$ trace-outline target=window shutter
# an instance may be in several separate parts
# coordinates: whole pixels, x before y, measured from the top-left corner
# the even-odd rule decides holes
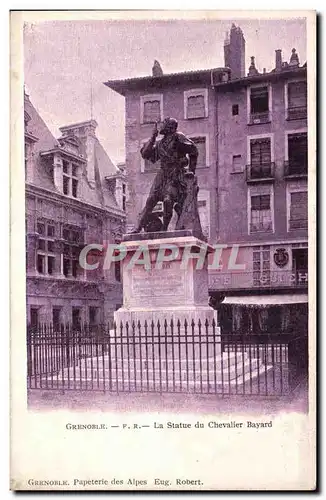
[[[251,88],[251,97],[256,98],[265,97],[268,92],[268,87],[264,86],[266,87],[255,87]]]
[[[306,82],[294,82],[288,84],[288,107],[291,108],[301,107],[305,107],[307,103],[307,86]]]
[[[301,134],[289,135],[288,140],[288,155],[290,163],[297,163],[307,165],[308,155],[307,135],[305,132]]]
[[[243,168],[243,161],[241,155],[233,155],[232,161],[233,171],[234,172],[242,172]]]
[[[192,138],[193,142],[195,143],[198,150],[198,154],[197,165],[200,167],[205,167],[206,165],[206,138],[204,137],[195,137],[197,138]]]
[[[205,102],[204,95],[197,95],[199,96],[194,96],[188,97],[187,108],[187,118],[204,118],[205,116]]]
[[[261,87],[257,88],[253,87],[255,88],[251,88],[250,94],[251,112],[251,113],[256,114],[267,113],[269,110],[269,98],[268,87]]]
[[[291,220],[296,221],[300,220],[302,221],[307,219],[307,197],[307,191],[302,191],[304,192],[297,192],[291,193],[291,197],[290,218]]]
[[[256,165],[271,164],[271,144],[270,139],[264,139],[258,140],[251,141],[251,165]]]
[[[153,123],[157,121],[160,121],[161,117],[160,110],[160,101],[156,100],[154,101],[146,101],[144,104],[143,122],[146,123]]]

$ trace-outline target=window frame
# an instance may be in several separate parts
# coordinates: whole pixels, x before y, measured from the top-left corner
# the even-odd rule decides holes
[[[257,234],[271,234],[275,233],[275,219],[274,196],[274,188],[273,183],[269,185],[262,185],[248,186],[247,197],[247,232],[249,236]],[[263,196],[265,195],[270,195],[270,205],[271,217],[272,229],[269,231],[251,231],[251,196]]]
[[[285,82],[284,85],[284,104],[285,120],[288,121],[307,120],[308,116],[308,84],[307,79],[303,78],[294,78],[296,79],[291,79]],[[289,103],[289,96],[288,85],[294,83],[300,83],[302,82],[306,83],[307,86],[306,103],[307,110],[305,118],[289,119],[288,115]],[[293,109],[295,108],[291,108],[289,109]]]
[[[199,88],[195,89],[191,89],[184,91],[184,119],[187,120],[194,120],[199,119],[199,120],[203,119],[208,118],[208,89],[206,88]],[[201,117],[193,118],[188,118],[188,98],[197,96],[201,94],[204,98],[204,100],[205,116]]]
[[[72,161],[67,160],[63,158],[62,163],[62,191],[63,195],[71,198],[78,199],[78,189],[80,181],[80,165]],[[68,182],[68,193],[64,193],[64,182],[65,178]],[[74,180],[77,184],[76,192],[76,196],[73,195],[73,188]],[[64,162],[68,164],[68,172],[64,172]],[[77,170],[77,172],[75,175],[73,172],[74,166]]]
[[[239,116],[239,105],[237,102],[236,104],[232,104],[231,112],[232,116]],[[234,112],[235,108],[237,112],[235,114]]]
[[[76,261],[79,266],[79,255],[77,259],[73,254],[73,250],[77,248],[78,249],[85,244],[85,235],[84,230],[77,226],[69,224],[63,224],[61,227],[61,239],[63,246],[61,253],[61,272],[64,278],[68,279],[72,279],[79,280],[85,278],[85,269],[80,270],[75,277],[73,273],[74,264]],[[71,240],[64,237],[64,230],[75,231],[79,233],[80,237],[80,241],[74,243],[73,237]],[[64,261],[69,259],[69,271],[67,275],[64,272]],[[64,246],[69,246],[69,255],[66,255],[65,251]]]
[[[308,132],[308,127],[305,127],[301,128],[294,129],[288,130],[286,130],[284,136],[285,141],[284,148],[284,161],[289,161],[289,135],[306,134],[307,134],[307,146],[308,146]],[[307,148],[307,155],[308,153],[309,147],[308,147]]]
[[[272,86],[270,82],[266,83],[262,82],[260,83],[252,84],[247,87],[247,125],[260,125],[260,123],[253,123],[251,120],[251,89],[256,88],[263,87],[267,87],[268,91],[268,106],[269,120],[266,122],[261,122],[261,124],[269,123],[272,122],[273,117],[272,114],[273,105],[272,98]]]
[[[200,206],[198,207],[199,215],[200,218],[200,209],[203,208],[207,215],[208,227],[203,227],[202,222],[201,224],[204,235],[209,239],[210,239],[211,233],[211,217],[210,196],[210,191],[207,189],[200,189],[198,193],[198,196],[197,201],[200,202],[205,202],[205,205]],[[204,231],[207,229],[207,232]]]
[[[141,95],[140,98],[140,124],[143,125],[151,125],[155,122],[144,122],[144,106],[146,102],[151,101],[159,101],[160,103],[160,119],[159,121],[163,122],[163,94],[147,94],[145,95]]]
[[[271,157],[271,163],[275,163],[274,139],[274,133],[265,133],[267,134],[263,134],[249,135],[247,137],[247,165],[251,165],[251,141],[253,141],[263,139],[270,139]]]
[[[36,220],[36,230],[39,235],[37,239],[36,258],[36,269],[37,273],[41,276],[53,276],[56,272],[55,268],[57,260],[60,255],[53,251],[48,251],[48,243],[49,241],[55,244],[57,236],[56,235],[56,225],[55,221],[40,218]],[[44,271],[42,274],[39,270],[38,265],[38,256],[42,256],[44,258],[44,262],[43,267]],[[54,258],[54,271],[51,273],[48,272],[49,268],[49,258]],[[45,234],[43,235],[38,232],[38,224],[43,224],[45,228]],[[54,232],[52,236],[48,236],[48,226],[54,227]],[[45,248],[43,249],[39,248],[39,242],[40,240],[45,242]]]
[[[205,156],[206,156],[205,160],[205,165],[199,165],[197,162],[197,167],[195,168],[206,168],[210,166],[209,156],[210,152],[209,143],[209,134],[205,133],[199,133],[197,134],[193,134],[189,136],[189,140],[190,138],[191,140],[204,138],[205,140],[205,146],[206,152]]]
[[[245,170],[245,165],[242,154],[232,154],[232,162],[231,160],[232,169],[230,173],[233,174],[243,174],[243,173]],[[240,159],[241,166],[242,167],[237,170],[234,168],[234,158],[238,158]]]
[[[309,216],[308,195],[308,187],[306,182],[302,183],[298,182],[298,183],[291,185],[287,185],[286,188],[286,199],[287,227],[287,233],[292,233],[295,231],[305,231],[309,230],[307,228],[293,229],[290,228],[291,203],[291,195],[292,193],[301,192],[306,192],[307,194],[307,221],[309,220]]]

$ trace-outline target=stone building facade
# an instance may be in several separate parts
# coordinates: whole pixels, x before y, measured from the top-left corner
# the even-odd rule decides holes
[[[300,64],[295,48],[287,61],[282,61],[282,50],[276,49],[275,54],[275,67],[269,74],[264,70],[260,73],[255,66],[255,58],[251,56],[251,63],[246,77],[238,78],[216,86],[218,126],[218,176],[217,205],[218,223],[216,229],[220,243],[230,246],[238,245],[237,269],[228,269],[227,262],[222,263],[222,269],[211,275],[210,284],[211,292],[218,290],[224,294],[224,316],[228,330],[251,328],[256,307],[261,306],[271,328],[276,331],[294,329],[307,331],[308,247],[308,190],[307,186],[308,166],[307,89],[307,66]]]
[[[125,96],[125,118],[126,174],[128,179],[129,195],[129,200],[127,204],[127,226],[130,230],[136,225],[137,217],[143,207],[159,165],[141,159],[140,148],[151,136],[154,122],[162,120],[165,116],[172,116],[178,120],[179,130],[194,140],[199,150],[197,172],[199,187],[199,212],[204,233],[209,239],[216,240],[214,229],[217,224],[217,214],[215,209],[217,202],[217,171],[216,167],[217,149],[216,136],[217,132],[216,101],[216,92],[211,82],[228,81],[230,69],[226,68],[216,68],[211,70],[195,71],[175,74],[137,78],[126,80],[107,82],[108,86],[121,94]]]
[[[308,166],[307,129],[307,64],[300,65],[299,57],[294,48],[288,62],[282,60],[282,50],[275,51],[275,68],[269,72],[258,72],[253,56],[247,74],[245,74],[245,39],[241,29],[233,24],[224,44],[225,67],[171,74],[164,74],[161,67],[159,72],[155,63],[151,76],[105,82],[107,86],[125,97],[126,129],[126,167],[130,196],[127,206],[127,229],[133,229],[137,215],[143,206],[158,167],[141,160],[140,147],[150,136],[154,122],[170,115],[179,121],[179,130],[196,141],[199,151],[197,171],[199,187],[199,211],[203,229],[211,244],[223,245],[220,269],[210,271],[210,295],[216,308],[222,299],[227,312],[226,323],[240,324],[242,320],[233,313],[243,307],[261,304],[265,314],[267,306],[275,306],[270,317],[278,315],[281,319],[274,323],[285,328],[293,320],[288,320],[290,308],[303,311],[303,325],[307,323],[308,252],[307,179]],[[232,245],[237,251],[236,267],[231,270],[227,267]]]
[[[55,139],[25,93],[25,162],[26,184],[26,287],[28,323],[32,324],[52,322],[56,327],[62,323],[71,323],[75,328],[84,323],[94,325],[112,320],[114,311],[120,306],[122,299],[122,287],[118,268],[86,270],[79,265],[79,253],[86,244],[93,243],[99,244],[119,242],[125,230],[125,205],[122,194],[126,189],[125,172],[113,164],[95,134],[97,123],[93,120],[62,127],[60,131],[62,136]]]

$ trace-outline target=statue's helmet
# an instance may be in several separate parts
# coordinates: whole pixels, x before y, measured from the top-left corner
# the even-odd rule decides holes
[[[165,118],[162,124],[160,131],[161,134],[171,133],[176,131],[178,127],[178,121],[174,118],[170,117],[166,117],[168,118]]]

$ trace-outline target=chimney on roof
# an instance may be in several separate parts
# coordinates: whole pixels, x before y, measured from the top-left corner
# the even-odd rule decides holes
[[[231,69],[231,79],[241,78],[245,76],[245,41],[243,33],[240,27],[237,27],[233,22],[229,35],[227,33],[224,43],[224,65]]]
[[[157,60],[154,60],[154,63],[152,69],[152,76],[157,77],[163,76],[163,72],[162,68],[160,64]]]
[[[254,76],[259,74],[259,73],[255,66],[255,57],[253,56],[251,56],[251,63],[248,72],[248,76]]]
[[[299,58],[295,48],[293,48],[289,64],[291,66],[299,66]]]
[[[275,70],[277,71],[281,71],[282,69],[282,51],[281,49],[277,49],[276,51],[275,49]]]

